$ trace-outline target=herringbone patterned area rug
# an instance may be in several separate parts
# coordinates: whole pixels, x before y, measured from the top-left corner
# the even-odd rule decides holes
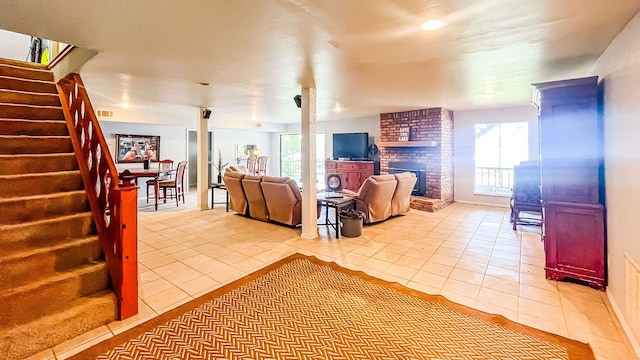
[[[491,315],[453,303],[440,296],[427,295],[319,260],[315,258],[296,254],[181,307],[93,347],[77,355],[75,359],[379,359],[595,359],[588,345],[512,322],[501,316]]]

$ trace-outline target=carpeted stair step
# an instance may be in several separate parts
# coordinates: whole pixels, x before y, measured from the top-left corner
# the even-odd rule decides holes
[[[36,119],[49,120],[64,120],[64,114],[61,106],[39,106],[24,104],[0,103],[0,113],[4,118],[25,119],[38,120]]]
[[[34,80],[53,81],[53,73],[45,69],[41,69],[9,64],[0,64],[0,76],[16,77]]]
[[[89,237],[71,239],[57,245],[48,247],[25,248],[13,253],[0,255],[0,291],[12,287],[22,286],[39,280],[44,277],[54,273],[67,270],[74,267],[100,260],[101,250],[98,236],[87,236]]]
[[[3,315],[0,319],[0,329],[29,322],[43,316],[62,310],[67,307],[68,303],[79,297],[85,296],[106,289],[108,285],[108,269],[104,261],[80,266],[67,271],[53,273],[47,277],[21,286],[5,289],[0,294]]]
[[[11,175],[35,173],[43,173],[61,171],[65,171],[78,170],[78,164],[74,153],[55,153],[53,154],[30,154],[8,155],[0,155],[0,175]]]
[[[43,64],[18,60],[2,58],[0,58],[0,64],[16,66],[20,67],[33,69],[46,70],[47,66]]]
[[[27,196],[42,194],[49,194],[84,189],[81,175],[79,170],[74,171],[64,171],[44,173],[36,173],[17,175],[0,175],[0,198]]]
[[[61,120],[38,120],[16,119],[0,119],[0,135],[19,135],[42,136],[65,136],[69,135],[68,129],[65,121]]]
[[[12,90],[0,89],[0,103],[26,104],[42,106],[60,106],[60,101],[58,93],[36,93],[24,91],[18,91]]]
[[[115,295],[109,291],[104,291],[80,298],[70,303],[64,311],[48,315],[29,323],[0,331],[0,358],[6,360],[18,360],[56,345],[66,340],[87,332],[93,329],[111,322],[116,318],[117,308]]]
[[[0,83],[3,89],[33,92],[40,93],[48,93],[50,94],[57,93],[57,89],[55,83],[51,81],[33,80],[7,76],[0,76]]]
[[[65,215],[88,211],[90,210],[86,193],[84,190],[71,191],[44,195],[39,195],[19,197],[0,198],[0,225],[6,225],[39,220],[57,216]]]
[[[73,152],[73,147],[69,136],[41,136],[7,135],[0,135],[0,154],[33,154],[56,153],[64,153]]]
[[[88,236],[96,233],[91,212],[80,213],[35,221],[8,225],[0,225],[0,254],[9,254],[22,249],[43,246],[55,246],[69,239]]]

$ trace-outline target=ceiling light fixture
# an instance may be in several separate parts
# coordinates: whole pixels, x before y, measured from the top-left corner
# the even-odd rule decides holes
[[[206,82],[198,82],[199,85],[207,87],[207,86],[211,86],[211,84]]]
[[[443,27],[445,24],[442,20],[433,19],[427,21],[422,24],[422,29],[426,31],[434,31],[439,29]]]
[[[340,104],[341,103],[337,102],[334,108],[334,112],[341,112],[343,109]]]

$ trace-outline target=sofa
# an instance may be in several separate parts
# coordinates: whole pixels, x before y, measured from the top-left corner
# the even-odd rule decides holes
[[[223,177],[229,196],[230,202],[229,207],[242,215],[264,221],[271,221],[291,226],[297,226],[301,224],[302,198],[299,188],[295,181],[287,177],[258,176],[248,175],[228,168]]]
[[[382,175],[377,175],[369,176],[362,184],[357,192],[345,190],[343,192],[355,197],[356,209],[365,213],[364,223],[373,223],[385,220],[392,216],[400,215],[410,210],[410,198],[414,185],[417,180],[416,175],[410,172],[403,172],[405,173]]]

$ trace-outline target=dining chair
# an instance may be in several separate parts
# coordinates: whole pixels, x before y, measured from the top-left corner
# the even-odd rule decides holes
[[[256,173],[257,156],[252,155],[247,158],[247,168],[249,172],[250,175],[255,175]]]
[[[256,174],[261,176],[265,176],[266,174],[266,165],[268,157],[269,156],[261,156],[257,158],[257,169]]]
[[[182,161],[178,163],[176,170],[175,178],[170,180],[160,181],[158,185],[160,190],[162,190],[164,202],[166,203],[167,194],[167,190],[171,191],[174,193],[176,200],[176,205],[179,206],[180,197],[185,204],[184,189],[184,177],[186,168],[188,163],[186,161]]]
[[[158,161],[158,175],[154,179],[148,180],[146,182],[147,204],[149,201],[149,188],[155,188],[157,182],[166,180],[170,180],[173,174],[173,165],[174,161],[172,160],[166,159]]]

